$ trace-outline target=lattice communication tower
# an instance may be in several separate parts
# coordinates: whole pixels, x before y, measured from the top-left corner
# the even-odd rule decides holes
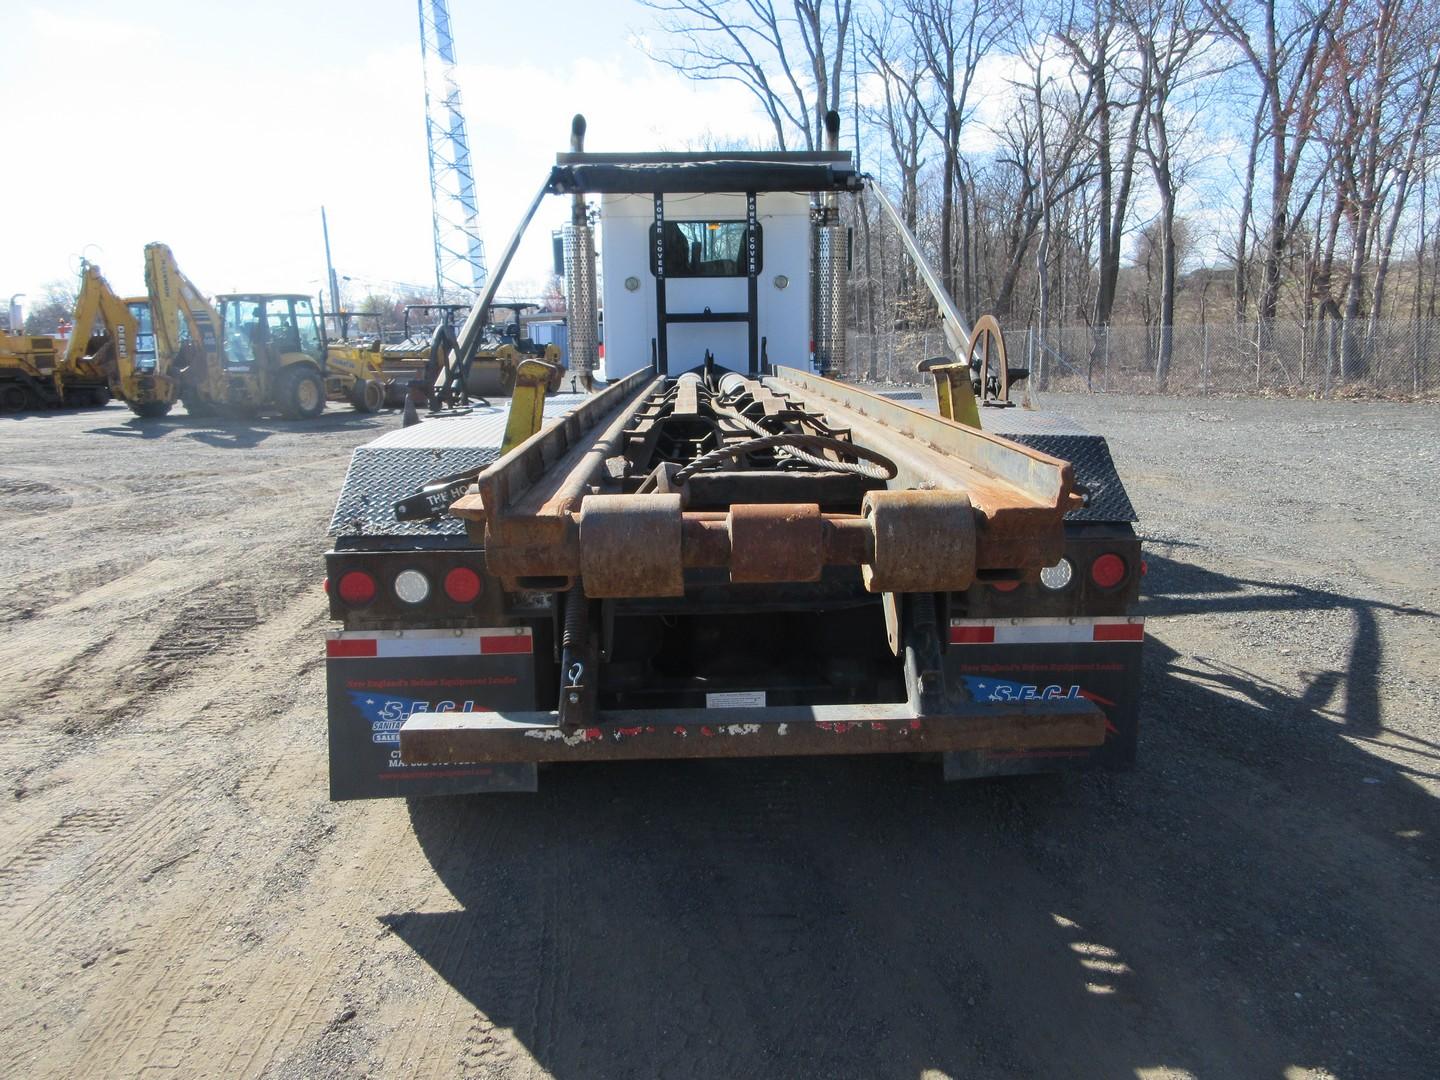
[[[424,79],[429,176],[432,201],[436,285],[440,301],[459,297],[474,301],[483,290],[487,279],[484,245],[479,231],[474,176],[459,87],[455,77],[455,55],[451,19],[446,0],[418,0]]]

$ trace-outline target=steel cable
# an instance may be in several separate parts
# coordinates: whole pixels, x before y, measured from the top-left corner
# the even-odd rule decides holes
[[[899,472],[894,462],[875,451],[831,437],[809,434],[785,433],[771,434],[718,448],[698,457],[674,474],[676,482],[684,482],[696,473],[712,468],[729,459],[764,450],[784,448],[800,460],[826,470],[845,472],[879,480],[890,480]],[[827,450],[863,459],[855,462],[833,461],[806,453],[801,447],[822,451]]]
[[[887,476],[863,467],[855,467],[855,463],[837,462],[809,454],[793,447],[783,447],[786,456],[803,462],[813,467],[853,473],[871,478],[888,480],[896,474],[895,465],[882,455],[875,454],[870,460],[877,460],[890,470]],[[768,437],[777,434],[766,429],[756,422],[737,412],[737,418],[759,437]],[[811,438],[828,438],[844,447],[846,452],[854,452],[860,449],[856,444],[839,439],[827,427],[824,435],[806,435]],[[823,421],[816,417],[808,417],[811,421],[823,425]],[[856,456],[867,457],[857,452]]]

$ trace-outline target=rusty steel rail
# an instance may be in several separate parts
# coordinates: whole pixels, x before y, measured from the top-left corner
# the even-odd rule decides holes
[[[1080,699],[1049,702],[959,706],[946,714],[918,716],[905,704],[880,704],[719,709],[683,708],[599,711],[592,727],[561,728],[556,712],[473,713],[414,713],[399,732],[401,757],[406,765],[446,765],[479,762],[485,763],[749,757],[1094,747],[1104,742],[1105,715],[1094,703]]]
[[[563,544],[567,523],[564,514],[572,501],[576,510],[585,485],[602,466],[609,447],[656,386],[663,382],[650,371],[640,370],[616,382],[509,451],[478,475],[474,489],[451,505],[450,514],[466,521],[471,540],[486,545],[493,572],[501,576],[548,574],[549,570],[529,568],[522,554],[512,575],[504,561],[517,548]],[[613,418],[612,423],[601,429],[601,422]]]
[[[742,468],[691,475],[689,469],[654,468],[639,491],[622,486],[606,471],[607,460],[623,458],[637,434],[668,415],[696,416],[702,396],[693,380],[673,385],[647,371],[630,376],[520,445],[480,474],[474,489],[451,506],[451,513],[466,520],[473,540],[484,545],[488,568],[510,587],[568,588],[578,579],[590,598],[681,596],[686,568],[729,567],[733,582],[816,582],[827,564],[858,566],[871,593],[965,590],[980,571],[1035,572],[1057,560],[1063,547],[1063,517],[1077,502],[1071,465],[1010,442],[829,380],[782,368],[765,384],[742,380],[755,406],[773,418],[796,415],[852,437],[858,456],[878,455],[896,470],[887,486],[856,490],[846,507],[783,498],[784,485],[848,480],[843,474],[854,463],[799,452],[808,468],[762,474],[779,496],[756,497],[760,472]],[[723,508],[689,508],[692,487],[722,478],[732,483]],[[724,438],[750,439],[746,426],[773,435],[741,416]],[[818,441],[842,454],[847,443],[828,436]]]
[[[1079,505],[1071,464],[990,433],[837,381],[779,365],[765,382],[769,387],[826,403],[829,413],[838,413],[847,425],[858,423],[855,436],[889,455],[893,449],[910,459],[911,475],[901,478],[913,482],[970,484],[980,491],[993,491],[997,501],[1030,502],[1045,509],[1067,511]],[[932,453],[949,459],[948,465],[933,462]],[[859,438],[861,428],[870,438]],[[1010,488],[1004,492],[996,483]]]
[[[840,382],[779,366],[765,384],[780,392],[805,396],[835,422],[850,428],[855,439],[890,457],[900,469],[890,487],[935,488],[965,492],[975,510],[977,522],[976,567],[980,570],[1037,570],[1055,562],[1063,552],[1063,520],[1066,513],[1082,505],[1071,464],[1015,442]]]

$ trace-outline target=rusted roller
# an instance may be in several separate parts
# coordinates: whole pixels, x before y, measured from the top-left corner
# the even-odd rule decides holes
[[[591,598],[611,598],[683,595],[681,499],[678,494],[633,494],[625,495],[588,495],[581,502],[579,546],[584,593]]]
[[[746,583],[819,581],[824,563],[824,527],[819,506],[815,504],[736,504],[731,507],[728,519],[731,552],[730,577],[732,581]]]
[[[861,514],[870,522],[874,538],[873,562],[862,567],[863,581],[870,592],[958,591],[968,588],[974,580],[976,565],[976,519],[967,494],[957,490],[877,490],[865,494]]]

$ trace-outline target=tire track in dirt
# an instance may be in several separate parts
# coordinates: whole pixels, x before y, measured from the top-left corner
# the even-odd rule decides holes
[[[257,704],[272,708],[298,695],[299,687],[286,679],[255,679],[255,672],[233,667],[224,672],[218,657],[205,674],[219,674],[218,681],[183,687],[154,711],[158,714],[203,718],[213,705],[224,707],[218,715],[232,721],[195,728],[192,721],[178,725],[191,734],[177,747],[163,743],[175,727],[166,721],[142,723],[137,731],[112,739],[95,753],[127,763],[141,786],[127,789],[142,799],[159,791],[159,795],[138,811],[112,845],[100,851],[86,872],[67,885],[66,894],[53,898],[58,907],[38,905],[48,915],[60,915],[66,902],[77,902],[82,895],[107,883],[102,878],[125,872],[186,816],[184,803],[197,789],[215,784],[214,773],[235,768],[241,749],[226,745],[231,734],[253,717]],[[285,615],[260,632],[264,637],[273,629],[282,630],[282,646],[300,645],[303,638],[313,652],[322,615],[312,599],[296,601]],[[300,649],[280,648],[275,653],[291,667],[302,667],[306,661]],[[273,681],[273,686],[249,694],[251,708],[245,708],[247,691],[255,682],[263,686]],[[22,930],[30,926],[22,909],[15,925]],[[13,905],[5,913],[14,916],[17,908]]]
[[[108,993],[85,997],[85,1012],[97,1016],[95,1024],[77,1023],[73,1031],[89,1072],[117,1063],[126,1070],[169,1058],[167,1028],[183,1031],[185,1018],[208,1002],[214,973],[235,959],[234,945],[222,929],[251,901],[233,886],[218,890],[209,885],[207,859],[191,857],[213,853],[215,825],[196,814],[199,807],[240,780],[251,752],[232,738],[241,727],[278,715],[304,691],[298,680],[272,670],[261,680],[237,668],[213,682],[180,690],[165,703],[166,714],[204,716],[207,705],[224,705],[217,717],[230,721],[201,727],[181,725],[190,734],[179,746],[165,744],[166,725],[110,739],[96,755],[114,761],[131,774],[127,788],[134,801],[105,818],[109,840],[98,847],[78,871],[58,881],[32,874],[33,882],[6,911],[8,930],[35,944],[82,949],[107,940],[123,950],[125,979],[105,984]],[[302,642],[314,650],[324,612],[312,598],[295,601],[269,628],[275,647],[271,653],[296,674],[308,664]],[[127,922],[127,905],[116,901],[159,877],[166,878],[149,912],[167,914],[162,921]],[[35,862],[54,860],[61,842],[42,845]],[[146,1032],[158,1016],[161,1030]]]
[[[416,812],[438,815],[444,823],[437,828],[449,836],[444,848],[421,851],[415,847],[413,835],[407,835],[417,873],[431,875],[431,893],[407,913],[392,917],[389,925],[404,932],[406,948],[399,962],[412,969],[424,956],[432,969],[441,973],[482,970],[492,979],[506,985],[517,1000],[538,1000],[544,945],[554,905],[543,901],[522,911],[496,910],[491,919],[477,920],[462,908],[471,883],[485,875],[509,873],[505,863],[487,858],[493,848],[507,849],[513,844],[504,832],[504,813],[487,813],[486,800],[453,798],[420,808]],[[496,1025],[479,1007],[442,980],[435,980],[425,995],[419,1019],[402,1037],[385,1044],[379,1064],[382,1074],[424,1076],[439,1079],[456,1075],[487,1078],[522,1074],[528,1057],[511,1032]],[[457,899],[463,910],[435,913],[433,908],[454,908]],[[449,882],[459,896],[452,896],[440,882]],[[442,868],[437,881],[432,861]],[[486,928],[499,929],[500,933],[483,933]]]
[[[181,1062],[217,995],[235,989],[224,977],[254,944],[226,927],[249,933],[257,899],[286,884],[266,876],[266,859],[249,866],[244,844],[276,842],[249,824],[264,814],[279,835],[303,836],[279,862],[299,867],[334,839],[285,806],[324,801],[313,720],[324,709],[318,679],[324,612],[318,592],[293,586],[319,577],[325,514],[350,452],[299,433],[293,443],[305,460],[261,463],[232,449],[171,447],[223,465],[224,474],[142,491],[152,477],[126,468],[162,450],[117,456],[103,483],[75,480],[71,468],[26,468],[26,475],[65,493],[72,504],[16,523],[24,557],[6,560],[20,602],[5,621],[25,632],[0,641],[0,684],[11,688],[3,710],[44,735],[6,740],[7,759],[36,790],[4,814],[2,873],[8,898],[0,922],[48,963],[20,965],[9,974],[0,1055],[11,1074],[32,1072],[40,1054],[54,1067],[67,1060],[89,1073],[131,1073]],[[58,1011],[72,1018],[63,1037],[25,1038],[32,1022]],[[294,795],[266,783],[292,770],[297,757],[310,762]],[[56,739],[47,725],[81,718],[91,725],[84,733]],[[116,557],[112,538],[124,536],[126,556]],[[217,865],[244,867],[241,874],[216,873]]]

